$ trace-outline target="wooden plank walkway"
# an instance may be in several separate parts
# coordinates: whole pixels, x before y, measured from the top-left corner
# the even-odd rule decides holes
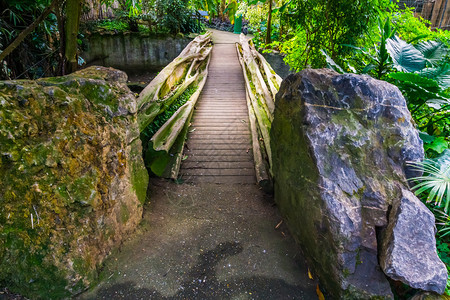
[[[234,42],[215,44],[213,48],[208,78],[196,107],[185,150],[186,160],[182,162],[180,174],[185,182],[194,183],[203,183],[256,184],[253,159],[244,81],[242,71],[238,59]]]

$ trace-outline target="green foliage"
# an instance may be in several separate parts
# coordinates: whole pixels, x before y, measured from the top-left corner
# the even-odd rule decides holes
[[[430,135],[427,134],[422,132],[421,134],[420,132],[420,136],[424,143],[424,150],[429,153],[431,149],[432,150],[438,154],[442,154],[445,150],[449,148],[449,143],[446,139],[445,137],[438,137]],[[425,134],[428,138],[424,138]]]
[[[443,238],[449,234],[450,234],[450,216],[446,213],[440,210],[436,209],[434,210],[436,217],[436,224],[438,228],[438,231],[439,237],[443,239]],[[449,257],[446,263],[450,263],[450,257]],[[450,252],[446,254],[450,256],[450,254]]]
[[[300,34],[305,35],[303,43],[291,43],[291,48],[284,47],[284,52],[288,55],[287,61],[293,61],[292,54],[301,60],[291,67],[299,69],[309,66],[317,68],[325,66],[325,58],[320,54],[320,49],[324,49],[332,59],[340,63],[343,58],[351,53],[351,49],[342,45],[349,44],[356,45],[363,35],[368,29],[374,17],[375,12],[374,7],[377,1],[365,0],[356,1],[348,0],[315,0],[311,1],[295,0],[292,3],[293,24],[295,25],[297,41]]]
[[[389,17],[383,22],[380,17],[378,20],[378,44],[370,46],[368,50],[362,47],[357,47],[353,45],[343,45],[355,50],[359,55],[352,61],[357,62],[357,68],[362,73],[371,75],[378,79],[382,78],[392,70],[392,59],[388,51],[388,41],[395,36],[396,29],[392,27]],[[351,70],[353,73],[357,73],[356,69],[349,64],[347,64],[347,70]],[[328,61],[332,58],[327,58],[327,65],[329,65]]]
[[[419,182],[413,187],[417,196],[425,192],[427,193],[426,202],[430,203],[434,201],[434,205],[438,207],[444,206],[443,211],[447,213],[450,203],[450,165],[446,167],[442,167],[432,160],[425,160],[421,162],[410,163],[416,170],[424,172],[423,176],[416,177],[411,179],[411,180]]]
[[[426,60],[422,53],[412,45],[407,43],[396,36],[387,40],[387,49],[390,54],[394,64],[394,67],[400,72],[414,72],[422,70],[426,65]]]
[[[239,6],[239,5],[236,0],[229,0],[225,10],[224,13],[226,13],[232,25],[233,24],[234,24],[235,19],[235,15],[238,10]]]
[[[155,118],[154,120],[142,133],[150,139],[173,114],[183,105],[187,102],[195,91],[197,87],[190,87],[184,91],[170,106]]]
[[[448,54],[448,49],[441,41],[427,41],[421,42],[414,46],[404,41],[397,37],[393,39],[389,39],[389,45],[388,50],[394,62],[394,66],[396,69],[408,72],[391,73],[388,77],[393,80],[392,82],[398,86],[407,100],[410,109],[420,129],[425,131],[431,135],[440,135],[444,138],[449,135],[450,130],[448,118],[450,115],[449,109],[450,105],[450,98],[448,93],[448,89],[450,85],[450,70]],[[435,150],[437,146],[428,148]]]
[[[356,69],[347,64],[345,69],[340,66],[323,51],[327,66],[341,73],[350,69],[353,73],[358,70],[362,73],[367,73],[379,79],[387,79],[399,87],[406,99],[413,116],[420,130],[425,131],[431,135],[441,136],[425,147],[425,150],[431,150],[439,153],[448,147],[447,141],[450,130],[449,118],[450,114],[450,98],[449,94],[450,80],[450,66],[447,46],[439,41],[422,41],[415,45],[406,42],[394,35],[396,31],[391,29],[388,18],[385,23],[379,22],[380,38],[379,47],[375,46],[374,55],[362,48],[350,45],[346,46],[361,53],[365,59],[359,61]],[[401,72],[391,73],[394,68]]]
[[[208,12],[209,13],[209,17],[211,18],[218,15],[219,9],[219,4],[220,4],[219,0],[191,0],[190,3],[191,7],[196,10],[203,10]]]
[[[288,30],[287,25],[288,19],[288,8],[291,3],[291,0],[272,0],[272,12],[269,11],[269,0],[263,0],[259,1],[244,1],[240,3],[236,14],[241,14],[248,22],[248,32],[254,35],[253,41],[256,47],[279,48],[281,42],[287,40],[284,36],[286,31]],[[270,40],[274,42],[274,44],[265,45],[266,41],[268,26],[268,18],[269,14],[271,15],[270,36]]]
[[[190,28],[192,11],[189,10],[187,6],[188,5],[187,0],[157,0],[155,4],[159,19],[163,27],[169,32],[175,34],[181,32],[186,33],[190,31]]]
[[[168,33],[175,34],[180,33],[201,32],[203,28],[199,21],[194,18],[194,11],[189,8],[189,2],[188,0],[119,0],[119,8],[114,10],[117,21],[111,20],[112,24],[100,24],[100,28],[106,27],[107,30],[120,31],[129,30],[135,32],[139,31],[150,32]],[[103,0],[103,4],[111,5],[116,2],[110,0]],[[199,0],[192,4],[191,3],[190,7],[196,7],[196,5],[200,5],[201,1]],[[139,21],[147,23],[147,28],[137,22]],[[128,24],[126,27],[124,23]]]
[[[103,20],[98,23],[97,27],[108,31],[124,31],[129,30],[129,26],[127,22],[120,20]]]
[[[448,273],[450,274],[450,256],[449,241],[438,237],[436,241],[437,252],[440,259],[444,262],[447,267]],[[445,291],[445,295],[450,296],[450,275],[449,276],[447,281],[447,285]],[[449,231],[450,229],[450,223],[447,214],[447,220],[446,227]]]
[[[172,116],[177,110],[187,102],[194,93],[197,88],[192,86],[187,89],[167,108],[153,120],[141,134],[141,139],[144,149],[144,160],[147,168],[157,175],[161,175],[170,159],[165,153],[154,151],[152,146],[150,140],[153,136]]]
[[[438,29],[432,31],[429,27],[431,22],[425,20],[421,17],[414,16],[414,9],[410,8],[400,9],[395,5],[390,8],[390,15],[397,30],[399,35],[403,40],[413,43],[419,38],[425,40],[440,40],[447,44],[450,40],[450,31]]]
[[[58,46],[57,21],[55,15],[51,14],[13,51],[13,53],[5,58],[5,63],[0,63],[0,79],[33,78],[39,78],[43,76],[50,76],[56,73],[58,56],[54,49]],[[0,0],[0,51],[5,48],[27,27],[35,20],[50,3],[50,0],[39,0],[35,1],[27,0]]]

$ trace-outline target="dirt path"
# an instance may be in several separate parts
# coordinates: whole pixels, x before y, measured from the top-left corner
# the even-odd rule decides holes
[[[106,262],[101,275],[102,282],[95,289],[80,296],[81,299],[317,299],[315,288],[317,282],[308,278],[308,271],[300,251],[284,225],[271,197],[264,193],[253,183],[248,182],[215,184],[211,183],[179,184],[160,179],[150,179],[150,202],[146,205],[142,224],[137,234],[126,241],[117,253],[113,253]],[[218,33],[213,38],[225,40],[228,33]],[[214,147],[210,155],[220,158],[220,154],[214,153]],[[247,125],[243,122],[239,122],[239,129]],[[237,37],[231,34],[230,40]],[[217,178],[224,174],[215,174]],[[246,117],[239,115],[239,119]]]
[[[283,224],[276,228],[281,218],[270,197],[266,195],[254,185],[227,185],[205,184],[195,186],[186,184],[179,185],[164,180],[152,179],[150,201],[147,207],[140,233],[125,243],[119,253],[113,254],[107,261],[101,276],[105,281],[93,291],[83,295],[81,299],[316,299],[315,282],[307,278],[307,269],[299,250]]]

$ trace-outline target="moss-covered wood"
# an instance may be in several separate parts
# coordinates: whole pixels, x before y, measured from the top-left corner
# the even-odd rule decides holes
[[[272,166],[272,158],[270,142],[270,132],[274,109],[274,100],[282,80],[273,70],[261,54],[257,52],[251,40],[249,40],[243,35],[241,35],[240,42],[236,44],[238,56],[242,67],[246,87],[250,121],[255,120],[251,127],[252,135],[254,156],[257,179],[260,185],[267,187],[270,180],[270,170]]]
[[[211,35],[209,33],[196,37],[180,54],[177,58],[176,58],[157,75],[153,81],[140,93],[138,101],[138,111],[139,115],[138,119],[141,132],[151,123],[156,116],[162,112],[192,84],[197,81],[199,76],[202,71],[202,68],[206,63],[212,49],[211,40]]]
[[[155,175],[173,179],[177,178],[184,146],[184,142],[187,135],[187,128],[190,122],[195,104],[202,90],[207,78],[211,49],[211,34],[207,33],[194,39],[170,65],[163,69],[160,73],[141,93],[139,97],[139,117],[140,129],[147,137],[143,139],[146,144],[145,157],[146,165]],[[171,117],[162,124],[154,124],[153,121],[159,121],[158,116],[166,111],[170,110]],[[175,103],[179,106],[179,97],[188,97],[187,101],[183,102],[181,107],[171,108]],[[148,129],[158,128],[156,132]]]

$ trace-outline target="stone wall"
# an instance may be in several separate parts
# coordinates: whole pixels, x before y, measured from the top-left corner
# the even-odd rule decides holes
[[[88,65],[93,64],[116,68],[124,71],[128,73],[154,72],[158,72],[178,56],[181,52],[192,39],[184,37],[158,37],[137,33],[132,33],[128,32],[124,33],[121,32],[116,34],[108,33],[96,33],[87,37],[87,50],[80,56],[85,60]]]

